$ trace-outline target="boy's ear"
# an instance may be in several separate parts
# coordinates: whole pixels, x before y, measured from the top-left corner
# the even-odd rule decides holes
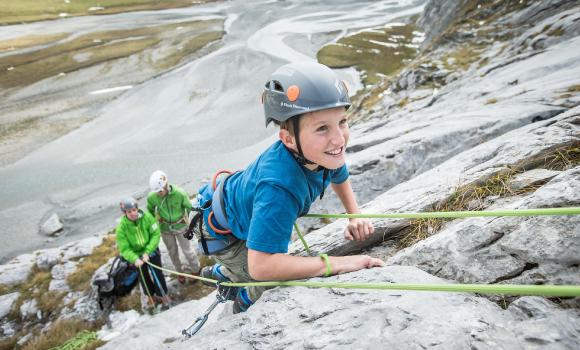
[[[280,129],[279,132],[279,137],[280,139],[286,147],[293,149],[295,148],[295,141],[293,136],[292,135],[288,130],[284,129]]]

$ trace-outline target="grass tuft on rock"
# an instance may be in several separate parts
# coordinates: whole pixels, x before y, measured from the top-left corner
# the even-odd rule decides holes
[[[67,277],[67,283],[72,290],[77,291],[83,291],[90,288],[90,282],[93,275],[98,268],[104,264],[111,258],[118,254],[115,243],[115,234],[109,234],[104,237],[102,242],[99,246],[95,247],[91,254],[83,259],[83,261],[78,264],[76,270]]]
[[[499,172],[482,181],[458,187],[447,199],[439,203],[434,204],[430,211],[452,211],[483,210],[490,205],[490,200],[533,192],[543,185],[542,183],[515,190],[510,187],[510,179],[518,174],[531,169],[542,168],[553,170],[567,170],[580,165],[580,142],[575,142],[559,146],[548,152],[529,159],[523,163]],[[416,219],[410,221],[408,229],[404,230],[399,239],[399,248],[403,249],[425,239],[439,231],[445,222],[453,220],[452,218],[434,218],[432,219]]]
[[[56,321],[45,333],[37,334],[21,348],[24,350],[38,350],[51,349],[60,346],[70,339],[74,338],[79,333],[86,330],[91,331],[96,331],[103,325],[100,323],[91,323],[76,319],[65,319]],[[105,342],[99,340],[95,340],[81,348],[84,350],[95,349],[105,344]]]

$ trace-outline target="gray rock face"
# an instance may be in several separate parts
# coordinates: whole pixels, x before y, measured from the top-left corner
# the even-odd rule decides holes
[[[67,292],[71,290],[70,289],[65,279],[76,270],[77,263],[71,261],[67,261],[66,263],[60,264],[54,266],[51,271],[52,279],[49,285],[49,291]]]
[[[34,254],[23,254],[13,259],[6,264],[0,266],[0,285],[13,286],[25,282],[27,279],[35,260]]]
[[[462,293],[409,292],[405,291],[371,291],[340,289],[311,289],[294,287],[271,290],[265,293],[249,312],[224,318],[215,323],[207,324],[193,339],[170,347],[174,349],[188,349],[192,347],[207,349],[415,349],[430,348],[453,349],[508,349],[565,348],[576,345],[580,331],[577,310],[555,310],[549,301],[539,298],[527,298],[511,305],[508,310],[503,310],[497,305],[484,298]],[[392,266],[383,268],[377,268],[314,281],[354,283],[360,282],[405,283],[442,283],[446,282],[414,268]],[[567,319],[571,322],[566,327],[558,327],[559,323]],[[542,334],[536,331],[544,327],[552,331]],[[534,338],[523,330],[533,328]],[[531,317],[530,313],[541,316],[539,322]]]
[[[399,253],[389,260],[388,264],[413,265],[438,276],[466,283],[493,283],[510,280],[511,283],[526,284],[580,284],[580,216],[537,216],[522,218],[471,218],[450,223],[439,233]],[[531,195],[502,204],[502,208],[540,208],[546,205],[545,199],[549,193],[550,206],[559,207],[580,204],[580,166],[560,175]]]
[[[457,19],[460,14],[459,10],[469,1],[467,0],[456,0],[454,1],[429,1],[425,7],[424,11],[418,22],[418,24],[426,34],[426,37],[422,47],[424,47],[431,43],[431,41],[442,33],[453,22]]]
[[[22,319],[38,316],[38,319],[41,319],[42,315],[40,313],[40,309],[39,311],[37,307],[37,303],[36,299],[31,299],[33,300],[28,300],[24,301],[20,308],[20,314]]]
[[[0,296],[0,319],[3,319],[10,312],[12,305],[18,298],[20,294],[20,293],[16,292]]]
[[[509,183],[509,187],[514,191],[521,190],[527,187],[536,185],[547,181],[558,175],[561,172],[544,169],[533,169],[520,174],[519,174],[510,179]]]
[[[51,248],[53,249],[48,249],[35,252],[37,255],[36,260],[36,264],[39,269],[47,271],[51,269],[55,265],[61,261],[62,251],[57,248]]]

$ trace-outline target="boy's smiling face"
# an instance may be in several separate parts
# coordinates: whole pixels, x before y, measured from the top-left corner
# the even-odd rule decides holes
[[[346,111],[344,107],[339,107],[304,114],[300,119],[300,144],[305,158],[317,164],[314,165],[305,166],[313,171],[319,165],[329,169],[336,169],[341,167],[345,162],[344,154],[349,137],[349,129],[346,115]],[[287,130],[280,130],[280,137],[286,146],[298,152],[296,144],[295,136],[291,135]]]

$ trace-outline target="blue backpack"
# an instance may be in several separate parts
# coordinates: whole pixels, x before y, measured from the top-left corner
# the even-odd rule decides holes
[[[92,282],[97,288],[97,297],[101,310],[111,306],[117,297],[122,297],[128,295],[138,283],[138,277],[139,273],[136,267],[128,262],[120,256],[117,256],[113,261],[106,278],[97,279]]]

